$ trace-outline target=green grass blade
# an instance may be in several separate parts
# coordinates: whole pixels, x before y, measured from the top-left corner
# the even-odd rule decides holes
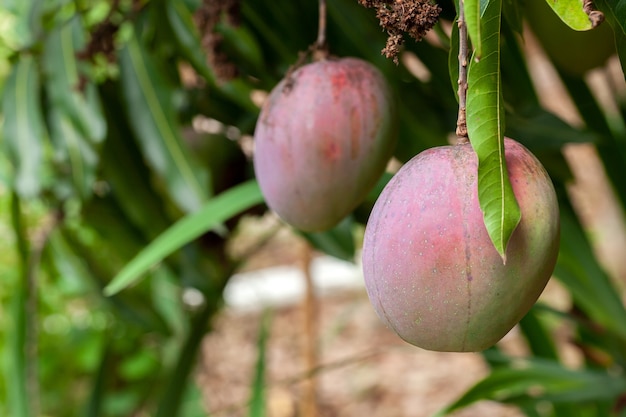
[[[266,360],[266,352],[271,316],[271,312],[265,312],[261,320],[261,324],[257,341],[257,353],[258,353],[253,382],[252,389],[249,412],[249,417],[265,417],[265,382]]]
[[[219,308],[217,303],[213,300],[207,299],[205,306],[197,314],[192,317],[190,325],[190,331],[179,353],[177,362],[168,380],[168,384],[160,401],[155,417],[175,417],[179,416],[185,399],[185,394],[188,390],[189,376],[194,367],[197,362],[197,356],[202,341],[209,328],[207,324]]]
[[[223,222],[253,206],[264,201],[256,180],[250,180],[231,189],[209,200],[200,210],[181,219],[160,235],[146,247],[133,259],[127,264],[104,290],[105,295],[112,295],[137,282],[146,271],[182,246],[212,229]]]

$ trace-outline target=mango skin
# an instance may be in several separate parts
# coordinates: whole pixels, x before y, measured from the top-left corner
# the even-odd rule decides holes
[[[298,229],[306,231],[322,231],[332,228],[362,202],[382,174],[395,148],[395,105],[386,82],[381,73],[369,63],[355,58],[320,60],[301,67],[275,87],[262,108],[255,131],[254,169],[262,192],[269,207],[285,221]]]
[[[551,180],[540,162],[522,145],[508,138],[505,142],[505,154],[512,187],[522,213],[521,221],[509,241],[505,265],[491,242],[484,224],[477,196],[477,158],[469,144],[432,148],[421,153],[405,164],[391,180],[378,198],[367,224],[364,239],[362,259],[366,289],[371,302],[381,320],[407,342],[425,349],[440,351],[481,351],[495,344],[527,313],[542,292],[554,269],[559,248],[559,212],[557,199]]]

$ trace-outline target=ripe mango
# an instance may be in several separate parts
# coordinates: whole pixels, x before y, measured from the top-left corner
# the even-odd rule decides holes
[[[390,90],[381,73],[369,63],[355,58],[321,60],[302,66],[279,83],[272,91],[262,108],[255,131],[254,165],[256,176],[267,203],[284,221],[303,231],[320,231],[332,228],[361,203],[382,174],[393,152],[396,141],[394,117],[395,107]]]
[[[556,194],[550,178],[541,164],[527,149],[517,142],[507,138],[505,142],[505,153],[511,184],[521,210],[521,219],[508,244],[505,264],[489,238],[479,204],[477,188],[477,157],[470,144],[436,147],[422,152],[405,164],[390,181],[377,200],[367,224],[364,238],[362,260],[366,287],[371,303],[382,321],[408,343],[430,350],[445,351],[480,351],[494,345],[527,313],[542,292],[552,273],[557,259],[559,243],[559,210]]]

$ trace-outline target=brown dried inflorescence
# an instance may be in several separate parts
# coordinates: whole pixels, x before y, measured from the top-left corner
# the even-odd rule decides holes
[[[417,41],[421,40],[426,34],[437,22],[441,9],[438,5],[433,3],[429,0],[359,0],[360,4],[366,7],[376,9],[376,13],[381,25],[387,32],[389,36],[385,47],[381,52],[388,58],[393,58],[395,63],[399,62],[397,56],[404,41],[404,32]]]
[[[207,53],[209,65],[213,68],[218,79],[224,81],[229,80],[237,76],[237,67],[222,50],[222,45],[223,39],[221,34],[215,31],[216,25],[224,18],[228,24],[237,26],[240,20],[239,13],[240,4],[239,0],[204,0],[199,9],[195,12],[194,16],[196,24],[202,36],[202,47]]]

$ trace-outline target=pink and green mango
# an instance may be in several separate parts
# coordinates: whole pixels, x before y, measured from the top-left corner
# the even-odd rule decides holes
[[[332,228],[361,203],[382,174],[395,146],[394,105],[387,83],[379,71],[369,63],[355,58],[319,60],[299,68],[276,86],[262,108],[255,131],[254,163],[256,176],[267,203],[284,221],[303,231],[320,231]]]
[[[511,184],[521,210],[521,219],[508,244],[505,264],[490,240],[484,222],[477,195],[477,157],[469,144],[432,148],[421,153],[405,164],[388,184],[379,197],[368,221],[364,238],[362,261],[366,288],[371,302],[382,321],[408,343],[430,350],[443,351],[481,351],[494,345],[527,313],[542,292],[554,269],[559,248],[559,211],[556,195],[551,180],[540,162],[525,148],[517,142],[507,138],[505,142],[505,152]]]

